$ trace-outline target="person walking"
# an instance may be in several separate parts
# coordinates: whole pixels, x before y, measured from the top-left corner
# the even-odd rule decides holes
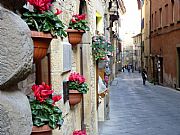
[[[147,73],[145,69],[144,70],[143,68],[142,73],[143,84],[144,86],[147,79]]]

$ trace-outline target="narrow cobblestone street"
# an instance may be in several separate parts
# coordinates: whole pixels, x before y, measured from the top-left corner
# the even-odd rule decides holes
[[[113,81],[110,87],[110,119],[99,123],[99,135],[180,135],[180,92],[172,89],[148,83],[144,86],[142,83],[141,77],[138,72],[132,73],[125,72],[119,74],[117,78]]]

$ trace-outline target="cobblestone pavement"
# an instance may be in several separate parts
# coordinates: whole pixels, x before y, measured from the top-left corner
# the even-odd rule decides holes
[[[142,83],[141,77],[139,73],[130,73],[124,72],[126,73],[120,73],[117,78],[113,81],[110,87],[110,119],[103,122],[99,122],[99,135],[180,135],[180,92],[172,89],[148,83],[144,86]]]

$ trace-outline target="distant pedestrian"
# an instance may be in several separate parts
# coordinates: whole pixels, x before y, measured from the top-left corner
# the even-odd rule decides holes
[[[134,71],[134,66],[132,64],[132,74]]]
[[[128,72],[130,72],[130,68],[131,68],[129,64],[127,67]]]
[[[147,79],[147,73],[145,69],[144,70],[143,68],[142,73],[143,84],[144,86]]]
[[[124,68],[125,68],[123,65],[122,70],[124,73]]]
[[[141,73],[141,68],[139,67],[138,71],[139,69],[139,73]]]

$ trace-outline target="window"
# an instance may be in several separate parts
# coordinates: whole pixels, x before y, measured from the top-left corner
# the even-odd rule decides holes
[[[51,82],[50,69],[50,53],[48,53],[45,58],[44,58],[40,61],[36,63],[36,81],[35,79],[36,84],[42,84],[40,83],[44,82],[48,84],[52,83]]]
[[[173,24],[174,20],[174,0],[171,0],[171,6],[172,4],[171,11],[171,21]]]
[[[144,29],[144,17],[141,22],[141,29]]]
[[[157,27],[157,12],[155,11],[154,24],[155,22],[154,26],[156,30]]]
[[[151,30],[153,30],[154,24],[153,25],[154,21],[153,19],[154,19],[153,14],[152,13],[151,24]]]
[[[144,52],[144,42],[143,40],[141,46],[142,44],[142,52]]]
[[[180,0],[179,1],[178,6],[179,4],[178,8],[179,14],[179,21],[180,19]]]
[[[165,7],[165,25],[168,25],[168,4],[166,4]]]
[[[63,46],[63,72],[65,72],[70,71],[72,67],[71,68],[72,64],[72,53],[71,49],[72,51],[71,46],[69,43],[65,43],[64,41]]]
[[[159,11],[160,15],[159,20],[160,18],[159,23],[159,27],[162,27],[162,8],[160,8]]]

